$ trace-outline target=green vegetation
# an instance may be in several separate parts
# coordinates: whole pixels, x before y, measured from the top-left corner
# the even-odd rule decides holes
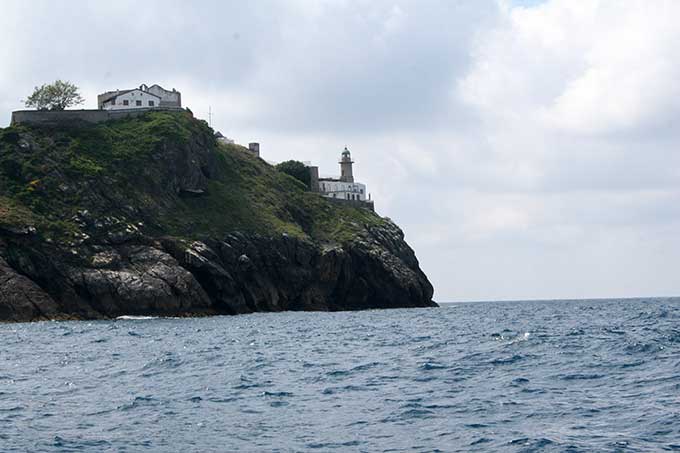
[[[382,223],[382,219],[371,211],[332,203],[308,191],[308,185],[268,164],[237,145],[217,144],[208,125],[185,112],[153,112],[142,116],[95,125],[52,128],[42,127],[16,127],[0,129],[0,226],[24,227],[34,226],[41,235],[64,243],[86,234],[97,239],[91,224],[107,221],[115,226],[137,225],[148,235],[171,235],[192,239],[207,236],[220,237],[235,231],[268,235],[287,234],[321,242],[346,242],[354,239],[368,226]],[[195,178],[197,173],[205,175],[202,194],[182,193],[182,180]],[[91,223],[82,220],[82,212],[87,212]]]
[[[23,228],[36,223],[36,220],[31,211],[19,205],[11,199],[0,195],[0,229],[5,228]]]
[[[285,173],[295,178],[303,183],[305,187],[309,188],[311,183],[311,179],[309,169],[301,162],[293,160],[289,160],[280,163],[275,166],[280,171]]]
[[[310,192],[306,186],[298,180],[277,170],[262,160],[254,156],[245,148],[238,145],[219,145],[217,152],[217,164],[219,176],[211,181],[206,195],[196,198],[181,198],[176,205],[176,211],[163,219],[163,224],[169,226],[173,234],[193,236],[196,232],[215,235],[230,231],[252,232],[267,235],[286,233],[292,236],[304,237],[325,242],[346,242],[355,238],[358,232],[366,226],[381,223],[382,219],[369,210],[333,204]]]

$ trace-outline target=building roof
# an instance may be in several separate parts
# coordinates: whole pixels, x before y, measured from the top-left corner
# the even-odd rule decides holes
[[[364,185],[363,183],[357,182],[352,182],[341,180],[343,179],[328,177],[321,177],[317,181],[324,182],[334,182],[352,185]]]
[[[139,88],[123,90],[103,93],[98,101],[103,104],[104,103],[117,98],[118,97],[125,94],[136,91],[139,91],[148,95],[155,97],[160,100],[161,98],[155,94],[144,91]]]
[[[112,91],[106,92],[98,96],[100,97],[99,101],[102,103],[106,102],[117,97],[118,96],[126,93],[131,91],[133,90],[119,90],[117,91]]]
[[[154,84],[149,87],[147,87],[147,89],[154,88],[152,87],[157,87],[162,90],[169,93],[177,93],[176,89],[174,87],[172,90],[168,90],[164,88],[158,84]]]

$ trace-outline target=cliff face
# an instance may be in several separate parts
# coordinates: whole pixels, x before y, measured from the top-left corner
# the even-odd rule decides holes
[[[0,130],[0,320],[13,321],[68,318],[93,319],[129,315],[169,315],[234,314],[261,311],[302,310],[339,310],[434,306],[431,286],[397,225],[367,210],[332,204],[304,190],[296,180],[284,175],[240,147],[217,145],[208,126],[184,113],[153,113],[144,117],[92,126],[74,125],[57,128],[11,128]]]

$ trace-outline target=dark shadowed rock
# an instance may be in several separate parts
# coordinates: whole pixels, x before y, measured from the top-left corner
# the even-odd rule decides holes
[[[17,273],[0,257],[0,320],[11,321],[20,321],[44,319],[50,319],[58,316],[60,312],[58,305],[53,299],[32,281],[28,278]]]

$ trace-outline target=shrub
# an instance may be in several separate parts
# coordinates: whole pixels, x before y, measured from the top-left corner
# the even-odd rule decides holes
[[[291,176],[302,182],[309,190],[311,182],[311,179],[308,167],[301,162],[293,160],[289,160],[275,165],[278,170]]]

